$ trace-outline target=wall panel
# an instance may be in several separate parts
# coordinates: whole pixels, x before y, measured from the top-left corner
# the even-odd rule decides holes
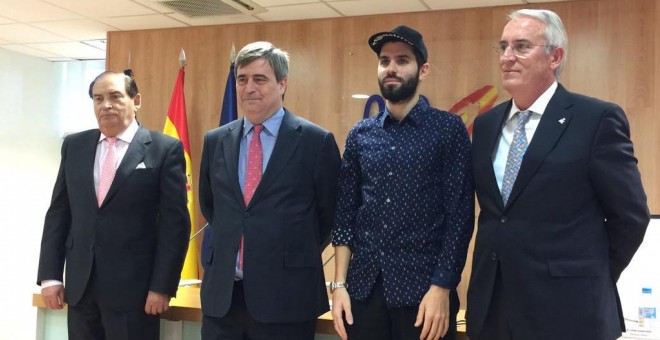
[[[186,94],[194,173],[197,177],[203,134],[208,130],[217,126],[229,64],[229,52],[233,43],[239,49],[247,43],[258,40],[268,40],[291,54],[291,68],[285,106],[297,114],[321,125],[335,133],[341,150],[348,131],[362,116],[364,101],[350,98],[353,93],[378,94],[376,78],[377,59],[366,43],[370,34],[388,30],[400,24],[413,26],[423,33],[428,47],[431,73],[423,83],[421,92],[437,107],[446,109],[471,92],[485,85],[501,86],[497,58],[491,46],[499,40],[507,11],[520,7],[503,7],[313,20],[116,32],[108,33],[107,69],[120,70],[128,67],[128,55],[143,97],[143,107],[138,116],[147,128],[162,130],[178,68],[177,61],[180,49],[184,48],[187,55]],[[553,9],[562,17],[569,33],[569,48],[568,61],[561,82],[570,90],[619,103],[627,111],[652,214],[660,214],[660,189],[657,172],[660,162],[658,149],[660,126],[658,92],[660,49],[660,7],[655,0],[603,0],[539,4],[529,7]],[[500,88],[499,102],[508,98],[506,92]],[[468,272],[460,288],[463,296]]]

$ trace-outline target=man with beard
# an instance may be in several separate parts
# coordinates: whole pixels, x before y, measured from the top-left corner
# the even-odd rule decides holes
[[[474,223],[474,202],[470,162],[470,142],[465,126],[458,116],[430,107],[429,102],[418,94],[418,84],[428,75],[427,51],[421,35],[410,27],[400,26],[389,32],[376,33],[369,40],[369,45],[378,55],[378,78],[381,92],[386,101],[386,109],[375,117],[360,121],[348,135],[340,173],[337,212],[332,236],[336,263],[335,282],[330,283],[333,294],[333,315],[336,331],[344,339],[456,339],[456,315],[460,304],[455,289],[460,280]]]

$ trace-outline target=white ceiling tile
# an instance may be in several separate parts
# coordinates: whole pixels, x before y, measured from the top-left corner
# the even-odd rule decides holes
[[[105,59],[106,55],[105,51],[77,42],[65,42],[61,43],[52,43],[32,44],[28,44],[27,46],[60,56],[69,57],[75,59]]]
[[[316,3],[321,2],[318,0],[254,0],[252,1],[263,7],[272,7],[276,6],[293,5],[297,4]]]
[[[501,6],[506,5],[517,5],[524,4],[528,1],[520,0],[462,0],[458,1],[454,0],[422,0],[433,10],[457,9],[464,8],[487,7]]]
[[[61,57],[61,56],[47,52],[32,48],[25,45],[20,45],[14,44],[16,45],[4,45],[0,47],[1,48],[24,54],[33,56],[41,58],[52,58]]]
[[[32,43],[55,42],[67,41],[67,39],[49,32],[24,24],[9,24],[7,25],[0,25],[0,40],[6,40],[15,43]]]
[[[276,21],[295,20],[312,19],[336,17],[341,16],[326,4],[318,3],[316,4],[307,4],[273,7],[267,8],[267,12],[256,14],[255,16],[267,21]]]
[[[76,12],[91,18],[100,18],[124,16],[131,16],[152,14],[156,14],[156,11],[135,2],[128,0],[111,0],[107,1],[91,0],[43,0],[49,2],[56,6]]]
[[[34,22],[56,20],[64,20],[80,18],[81,16],[73,12],[42,1],[32,0],[22,0],[20,1],[2,1],[2,15],[7,18],[20,22]]]
[[[106,38],[106,32],[116,30],[116,28],[107,25],[90,19],[84,19],[80,20],[56,21],[37,23],[31,25],[73,40],[81,40],[104,39]]]
[[[152,29],[162,28],[181,27],[185,27],[187,25],[163,14],[156,14],[154,15],[135,16],[127,17],[103,18],[96,19],[97,20],[122,30],[129,30]]]
[[[352,16],[369,15],[378,13],[383,14],[421,11],[425,11],[427,9],[418,1],[391,1],[369,0],[358,0],[354,1],[347,1],[329,2],[328,5],[333,7],[346,16]]]

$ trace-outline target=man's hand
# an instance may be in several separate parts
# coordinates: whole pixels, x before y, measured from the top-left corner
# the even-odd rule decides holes
[[[41,295],[45,303],[47,308],[53,310],[59,310],[63,308],[65,303],[64,302],[64,286],[60,284],[52,286],[41,289]]]
[[[352,317],[350,298],[346,288],[339,288],[334,290],[332,294],[332,315],[334,323],[334,327],[339,336],[344,340],[347,340],[347,334],[344,326],[343,319],[343,313],[345,313],[346,320],[348,324],[353,325],[353,315]]]
[[[449,289],[443,288],[432,284],[431,287],[421,301],[416,321],[414,326],[417,327],[423,326],[419,340],[436,340],[446,335],[449,324]]]
[[[151,315],[157,315],[163,313],[169,309],[169,304],[170,298],[168,295],[151,291],[149,291],[148,294],[145,306],[145,313]]]

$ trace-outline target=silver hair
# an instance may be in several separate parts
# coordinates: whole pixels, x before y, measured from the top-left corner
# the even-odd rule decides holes
[[[567,56],[568,48],[568,41],[567,34],[561,19],[555,12],[549,10],[539,9],[521,9],[509,13],[508,17],[509,21],[521,17],[529,17],[543,22],[546,26],[544,34],[546,40],[545,53],[549,55],[555,48],[562,48],[564,54],[559,66],[555,71],[556,78],[559,78],[563,70]]]
[[[240,68],[249,64],[255,60],[260,59],[266,59],[274,71],[276,79],[278,83],[288,76],[289,64],[289,56],[287,52],[276,47],[270,42],[259,41],[248,44],[241,49],[238,54],[235,61],[236,71]]]

